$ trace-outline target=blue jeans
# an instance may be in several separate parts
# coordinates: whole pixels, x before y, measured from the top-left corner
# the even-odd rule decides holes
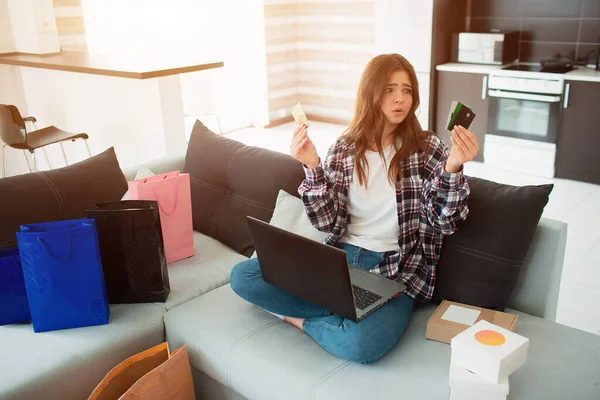
[[[400,338],[407,325],[413,310],[413,299],[403,293],[369,315],[357,323],[339,316],[331,314],[329,310],[311,303],[265,282],[262,275],[258,259],[252,258],[235,266],[231,273],[231,288],[242,298],[268,311],[290,317],[305,318],[302,329],[327,351],[340,358],[365,364],[372,363],[388,352]],[[383,253],[374,252],[348,244],[338,245],[346,252],[349,264],[369,271],[383,260]]]

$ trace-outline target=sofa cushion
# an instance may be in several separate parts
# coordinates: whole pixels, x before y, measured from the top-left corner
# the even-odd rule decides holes
[[[0,399],[19,400],[42,399],[50,400],[75,399],[85,399],[108,372],[124,359],[164,341],[164,325],[163,321],[164,309],[161,304],[125,304],[111,305],[109,325],[105,325],[40,333],[34,333],[31,324],[0,326],[0,342],[3,350],[0,362]]]
[[[113,148],[111,148],[100,154],[75,164],[62,168],[0,179],[0,229],[0,249],[12,248],[17,247],[15,232],[19,231],[20,224],[47,222],[55,220],[85,218],[87,214],[86,210],[97,203],[115,201],[119,200],[127,190],[127,182],[121,170]]]
[[[478,178],[468,177],[471,192],[468,200],[469,214],[467,219],[454,234],[445,237],[441,256],[437,268],[437,278],[433,300],[438,301],[445,299],[489,308],[502,309],[507,305],[517,283],[525,259],[544,208],[554,185],[528,186],[519,187],[501,184]]]
[[[271,218],[279,190],[283,189],[289,193],[295,193],[305,176],[301,164],[289,156],[282,153],[245,145],[241,143],[215,134],[197,120],[193,129],[186,157],[184,172],[190,173],[194,229],[216,239],[249,258],[254,249],[246,219],[247,214],[267,222]]]
[[[327,234],[316,229],[311,223],[306,213],[304,205],[301,199],[282,190],[280,190],[277,198],[275,208],[270,223],[272,225],[318,242],[322,242],[326,239]],[[256,252],[251,256],[256,258]]]
[[[235,265],[247,259],[247,257],[243,256],[214,239],[199,232],[194,232],[194,241],[195,255],[168,265],[169,277],[171,292],[163,306],[168,310],[218,287],[228,283],[230,279],[230,272]]]
[[[173,309],[164,315],[167,339],[172,349],[187,344],[192,366],[251,400],[286,399],[389,399],[447,399],[450,356],[450,345],[425,339],[425,325],[436,306],[430,304],[418,306],[400,342],[384,357],[370,366],[348,362],[329,354],[309,337],[290,325],[240,298],[226,285]],[[600,356],[600,337],[525,314],[516,312],[519,316],[518,333],[531,339],[527,363],[510,377],[510,398],[514,400],[522,399],[571,398],[584,399],[600,398],[600,370],[596,367]]]

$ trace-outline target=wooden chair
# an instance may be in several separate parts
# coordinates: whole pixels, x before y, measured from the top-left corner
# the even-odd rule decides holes
[[[35,130],[28,132],[26,126],[26,122],[36,123],[35,117],[22,117],[17,107],[13,105],[4,105],[0,104],[0,138],[4,142],[2,146],[2,177],[5,177],[5,147],[9,146],[15,149],[31,152],[33,159],[33,170],[27,160],[28,167],[31,172],[37,171],[37,164],[35,151],[49,145],[59,143],[61,148],[65,163],[69,165],[63,145],[64,141],[74,141],[78,139],[83,139],[90,158],[91,152],[87,140],[89,138],[87,134],[83,133],[73,133],[67,132],[53,126]]]

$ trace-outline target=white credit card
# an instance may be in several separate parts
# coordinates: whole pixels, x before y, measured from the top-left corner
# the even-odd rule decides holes
[[[309,123],[305,113],[304,112],[302,108],[300,103],[298,103],[292,110],[292,114],[295,121],[298,125],[304,125],[309,126]]]

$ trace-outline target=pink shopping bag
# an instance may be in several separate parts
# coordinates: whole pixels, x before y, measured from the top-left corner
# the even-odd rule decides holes
[[[168,264],[194,255],[192,210],[191,203],[190,177],[188,173],[181,174],[178,170],[164,174],[128,182],[130,196],[130,200],[157,200],[159,208],[166,260]]]

